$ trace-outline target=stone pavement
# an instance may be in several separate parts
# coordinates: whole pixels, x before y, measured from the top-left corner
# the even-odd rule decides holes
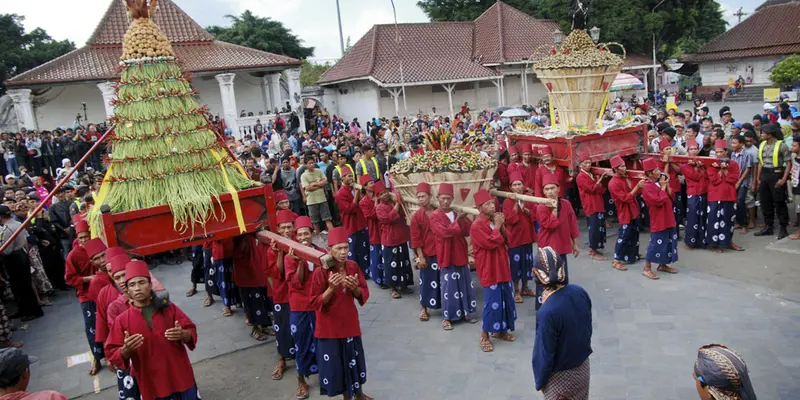
[[[800,399],[800,287],[772,281],[765,285],[758,284],[758,278],[770,278],[779,270],[786,282],[798,282],[796,255],[766,249],[768,241],[748,236],[736,241],[748,248],[747,252],[718,255],[703,251],[688,252],[680,248],[679,275],[662,275],[659,281],[649,281],[639,274],[640,263],[626,272],[615,271],[605,262],[592,262],[583,251],[579,259],[570,259],[570,281],[585,287],[592,297],[594,314],[591,399],[697,399],[691,374],[697,348],[706,343],[723,343],[742,353],[750,369],[752,382],[760,399]],[[455,324],[455,330],[447,333],[440,328],[437,312],[428,323],[419,323],[416,294],[392,301],[388,293],[371,286],[371,300],[359,311],[368,366],[367,393],[378,399],[519,399],[542,398],[534,391],[530,360],[535,330],[535,312],[531,298],[518,307],[516,343],[495,342],[495,352],[483,354],[478,347],[479,325]],[[207,309],[202,307],[202,292],[189,300],[183,296],[190,269],[188,262],[180,266],[161,266],[153,272],[171,291],[173,299],[199,326],[199,344],[191,356],[203,399],[292,399],[295,387],[294,373],[288,370],[283,381],[272,381],[269,376],[277,360],[274,343],[260,344],[251,339],[240,310],[231,318],[222,318],[219,303]],[[115,387],[93,395],[95,389],[115,385],[111,372],[102,372],[97,386],[87,373],[88,363],[67,367],[66,357],[87,351],[76,299],[62,295],[44,318],[31,322],[27,331],[16,331],[15,338],[26,342],[24,349],[42,360],[32,368],[31,389],[55,389],[71,397],[89,393],[87,399],[117,399]],[[731,271],[747,270],[737,280],[725,279],[725,268]],[[312,398],[320,398],[316,378],[311,378]],[[648,236],[642,235],[642,253]],[[234,351],[254,346],[246,351]]]

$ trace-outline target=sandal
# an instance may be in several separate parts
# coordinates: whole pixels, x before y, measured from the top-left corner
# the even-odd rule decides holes
[[[249,321],[250,320],[246,318],[245,321],[245,325],[251,327],[254,325]]]
[[[257,329],[253,329],[250,335],[253,338],[258,341],[263,341],[268,339],[268,337],[269,336]]]
[[[518,304],[520,304],[524,302],[524,301],[520,293],[515,293],[514,298],[514,302]]]
[[[274,369],[271,376],[273,380],[281,380],[283,376],[283,373],[286,368],[286,364],[284,360],[281,360],[278,364]]]
[[[733,243],[730,244],[729,248],[735,251],[744,251],[746,250],[742,247]]]
[[[620,271],[627,271],[628,269],[622,262],[618,260],[614,260],[614,262],[612,262],[612,267],[617,270]]]
[[[391,297],[394,299],[398,299],[402,298],[402,295],[394,289],[392,289],[391,293]]]
[[[233,315],[232,310],[229,308],[231,307],[224,307],[222,312],[222,316],[225,317],[229,317]]]
[[[490,339],[487,337],[482,336],[479,343],[480,347],[483,352],[491,352],[494,350],[493,345]]]
[[[516,338],[514,335],[507,332],[502,332],[504,333],[494,333],[492,334],[492,338],[496,338],[505,341],[510,342],[514,342]]]
[[[642,275],[652,280],[656,280],[661,279],[651,270],[643,270],[642,273]]]
[[[676,269],[665,265],[660,265],[662,266],[658,266],[657,271],[663,272],[671,274],[677,274],[678,272]]]
[[[467,323],[472,324],[474,324],[478,322],[478,319],[474,317],[470,316],[465,316],[464,319]]]
[[[203,307],[209,307],[214,304],[214,300],[211,296],[207,296],[204,300],[203,305]]]
[[[591,258],[594,260],[600,261],[604,261],[608,259],[607,257],[599,253],[595,253],[591,255]]]
[[[195,289],[194,287],[190,289],[185,293],[185,297],[190,297],[194,296],[197,292],[196,287]]]
[[[520,292],[523,297],[535,297],[536,295],[534,291],[533,291],[529,288],[523,287]]]
[[[429,315],[426,309],[422,309],[420,312],[419,316],[419,320],[424,322],[429,320]]]
[[[17,342],[9,340],[0,344],[0,348],[19,348],[23,347],[24,343],[20,341],[17,341]]]
[[[452,331],[453,329],[453,327],[450,321],[446,320],[443,320],[442,322],[442,326],[443,330],[448,331]]]
[[[723,253],[723,249],[716,247],[712,248],[711,247],[711,251],[715,253]]]
[[[295,394],[297,399],[307,399],[309,396],[308,387],[309,389],[308,384],[304,383],[303,384],[299,384]]]

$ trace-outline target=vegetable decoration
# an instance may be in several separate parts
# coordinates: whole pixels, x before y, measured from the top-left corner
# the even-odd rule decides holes
[[[491,158],[483,156],[479,153],[471,152],[459,149],[442,151],[429,151],[423,154],[414,156],[408,159],[397,162],[391,169],[389,173],[396,174],[403,174],[423,172],[468,172],[497,167],[497,161]]]
[[[426,146],[430,150],[448,150],[450,146],[452,140],[450,132],[448,130],[441,128],[431,128],[428,132],[423,134]]]

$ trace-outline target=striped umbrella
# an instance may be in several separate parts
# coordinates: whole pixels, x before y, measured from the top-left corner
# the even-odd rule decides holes
[[[641,80],[629,74],[620,73],[616,77],[614,81],[611,86],[610,91],[619,91],[631,89],[644,89],[645,87]]]

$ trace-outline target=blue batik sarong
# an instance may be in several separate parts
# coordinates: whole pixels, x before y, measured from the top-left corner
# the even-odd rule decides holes
[[[543,292],[544,288],[537,280],[536,285],[536,300],[535,309],[538,310],[540,309],[543,303]],[[564,282],[565,285],[569,283],[568,264],[567,259],[568,259],[567,255],[559,255],[560,260],[564,263],[564,270],[565,278]]]
[[[448,268],[442,269],[440,285],[442,289],[442,314],[443,320],[456,321],[469,316],[475,312],[477,304],[474,294],[473,284],[469,268],[468,266],[452,266]]]
[[[217,289],[225,307],[231,307],[241,303],[238,290],[232,279],[233,267],[232,257],[220,260],[216,260],[212,258],[212,263],[213,267],[209,272],[209,274],[214,274]]]
[[[670,264],[678,261],[678,243],[677,228],[670,228],[659,232],[650,232],[650,240],[646,254],[646,260],[652,263],[663,264]]]
[[[641,195],[637,197],[640,207],[640,214],[638,218],[638,225],[642,231],[645,227],[649,230],[650,224],[650,220],[649,211]]]
[[[124,370],[116,369],[116,373],[118,388],[118,392],[120,400],[137,399],[141,397],[138,385],[135,378],[131,374],[130,368]]]
[[[441,270],[438,265],[436,256],[426,256],[427,267],[419,270],[420,297],[420,302],[421,306],[431,309],[441,309],[441,297],[440,274]]]
[[[315,354],[317,341],[314,337],[315,325],[315,312],[296,312],[292,311],[290,314],[290,329],[295,345],[295,361],[298,374],[305,377],[319,373]]]
[[[675,219],[677,224],[682,225],[683,223],[683,198],[681,192],[675,192],[673,200],[673,211],[675,215]]]
[[[589,247],[594,250],[601,250],[605,248],[606,237],[605,214],[602,211],[588,215],[588,235]]]
[[[408,245],[404,243],[396,246],[383,246],[383,258],[384,262],[383,275],[383,280],[384,284],[394,289],[399,290],[413,285],[413,272],[411,268]]]
[[[639,248],[640,244],[639,239],[639,228],[637,219],[633,219],[629,224],[621,225],[618,234],[615,247],[614,259],[629,264],[636,262],[639,258]]]
[[[533,251],[532,244],[526,244],[518,247],[508,249],[511,278],[512,282],[516,282],[522,280],[524,284],[533,279],[532,269],[533,267]]]
[[[736,211],[736,203],[732,201],[718,201],[716,202],[709,202],[707,209],[708,213],[706,231],[706,238],[709,246],[715,248],[727,248],[731,246],[734,232],[734,227]]]
[[[512,282],[499,283],[483,288],[484,304],[482,322],[484,332],[493,333],[502,333],[515,330],[515,321],[517,316],[514,298],[514,290]]]
[[[319,367],[320,394],[334,397],[343,395],[349,399],[353,398],[362,391],[362,386],[367,382],[367,371],[365,355],[360,336],[337,339],[317,339],[317,363]]]
[[[349,236],[348,243],[349,241],[349,248],[348,259],[354,261],[358,264],[366,278],[370,278],[370,261],[369,238],[368,230],[365,228]]]
[[[277,349],[280,356],[286,359],[295,359],[295,346],[291,331],[290,312],[290,306],[288,302],[273,305],[273,317],[274,321],[273,328],[275,332],[276,344]]]
[[[687,200],[687,212],[684,236],[684,241],[687,246],[694,248],[703,248],[707,246],[706,236],[707,198],[705,194],[701,195],[688,195]]]
[[[272,323],[268,312],[272,307],[270,298],[267,295],[266,287],[240,287],[239,289],[242,302],[247,319],[252,325],[265,327],[271,326]]]
[[[383,271],[384,267],[383,262],[383,252],[382,245],[378,244],[370,244],[370,276],[373,281],[378,285],[382,286],[386,285],[383,279]]]
[[[158,398],[154,400],[201,400],[200,394],[196,384],[193,387],[183,392],[178,392],[166,397]]]
[[[610,220],[617,217],[617,213],[616,206],[612,197],[611,196],[609,191],[605,191],[603,195],[605,206],[606,213],[605,214],[606,218]]]
[[[95,341],[96,311],[96,305],[93,301],[88,301],[79,304],[81,308],[85,325],[85,332],[90,350],[96,363],[105,358],[103,348],[103,344]]]
[[[208,296],[216,295],[219,296],[219,289],[217,285],[217,281],[216,270],[213,264],[212,259],[212,249],[203,249],[203,256],[204,270],[205,272],[204,277],[206,289]]]

